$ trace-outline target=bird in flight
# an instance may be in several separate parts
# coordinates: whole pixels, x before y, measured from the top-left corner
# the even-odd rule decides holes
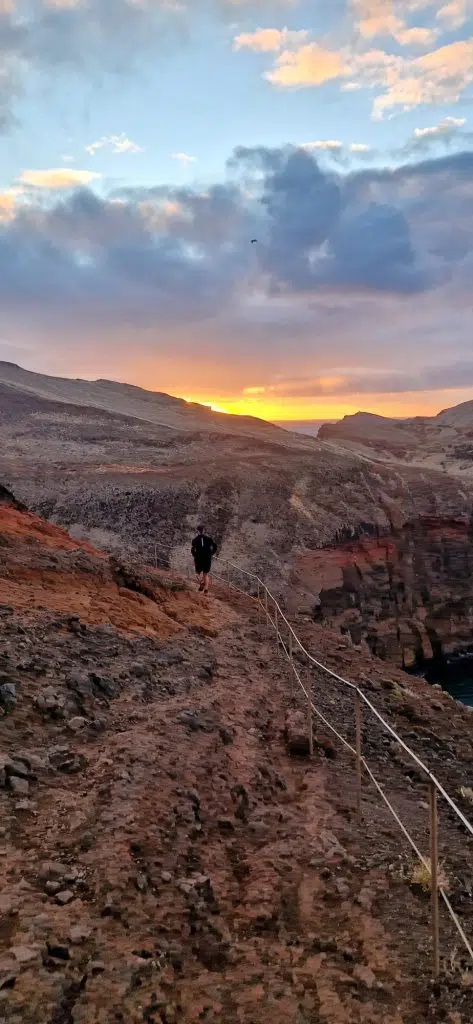
[[[252,239],[251,242],[251,244],[253,244],[257,243],[258,240],[256,239]]]

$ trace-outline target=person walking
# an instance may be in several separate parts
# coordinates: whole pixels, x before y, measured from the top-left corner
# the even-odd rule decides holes
[[[192,542],[191,551],[195,566],[195,571],[199,579],[199,591],[207,595],[209,587],[209,577],[211,569],[212,559],[218,549],[214,539],[206,534],[202,525],[197,528],[197,533]]]

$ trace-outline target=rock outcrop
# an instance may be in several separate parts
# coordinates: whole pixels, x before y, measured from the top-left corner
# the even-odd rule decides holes
[[[120,562],[158,564],[183,572],[189,566],[189,539],[198,519],[205,522],[216,539],[223,557],[259,574],[291,611],[323,617],[392,663],[409,666],[419,659],[472,642],[470,522],[473,505],[473,477],[453,459],[456,445],[468,445],[470,407],[459,407],[431,420],[394,421],[362,414],[331,426],[330,441],[302,438],[245,421],[239,434],[236,423],[223,417],[208,420],[207,411],[187,413],[184,403],[121,385],[60,381],[10,369],[4,374],[7,400],[0,409],[0,470],[6,483],[33,510],[69,530],[74,539],[68,558],[72,567],[83,543],[113,555]],[[115,613],[120,617],[127,593],[126,615],[136,622],[143,594],[123,585]],[[117,579],[105,558],[101,569],[116,590]],[[97,615],[98,592],[92,588],[88,612]],[[68,601],[79,615],[81,607],[69,589]],[[446,452],[447,473],[434,453]],[[165,412],[165,423],[158,422],[160,410]],[[65,570],[64,589],[71,574]]]
[[[335,626],[356,645],[366,644],[370,651],[385,660],[406,668],[471,644],[473,636],[473,533],[469,519],[421,517],[383,535],[343,541],[320,552],[304,553],[295,563],[292,580],[294,592],[289,601],[289,607],[299,607],[298,593],[302,587],[315,598],[311,611],[315,620]]]

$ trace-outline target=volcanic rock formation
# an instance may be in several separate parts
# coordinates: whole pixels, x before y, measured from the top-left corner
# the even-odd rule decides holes
[[[295,614],[332,621],[357,642],[366,641],[371,650],[399,665],[471,642],[470,521],[473,505],[473,475],[453,458],[454,447],[468,442],[470,406],[462,406],[431,420],[393,421],[361,414],[324,429],[322,440],[296,435],[259,421],[220,415],[166,396],[111,382],[68,381],[29,373],[9,364],[0,364],[0,474],[19,498],[52,522],[67,527],[72,536],[116,556],[185,570],[189,563],[189,540],[198,519],[205,522],[219,544],[220,556],[259,574]],[[446,454],[448,473],[437,457],[441,448]]]

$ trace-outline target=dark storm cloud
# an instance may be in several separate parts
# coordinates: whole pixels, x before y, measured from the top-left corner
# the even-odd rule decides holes
[[[369,197],[361,208],[354,191],[355,174],[348,179],[322,171],[313,156],[304,149],[266,150],[259,148],[253,151],[241,149],[236,151],[234,162],[262,170],[264,175],[261,204],[267,214],[260,246],[262,265],[269,274],[274,291],[286,289],[310,291],[319,285],[361,287],[400,292],[421,290],[428,285],[426,276],[418,266],[410,238],[409,226],[401,209],[387,203],[373,202]],[[359,175],[364,182],[369,172]]]
[[[321,170],[313,157],[303,149],[290,149],[281,151],[259,149],[254,152],[241,150],[235,155],[241,163],[260,164],[264,172],[264,180],[260,202],[265,221],[259,248],[263,269],[269,273],[273,289],[310,290],[318,280],[312,265],[312,256],[328,238],[340,214],[341,204],[340,188],[337,182]]]
[[[223,315],[230,320],[250,287],[265,288],[268,295],[302,296],[316,303],[321,290],[403,295],[424,291],[460,271],[464,282],[471,278],[473,243],[473,153],[389,171],[377,170],[346,176],[323,172],[312,154],[289,147],[278,150],[237,150],[232,160],[232,179],[202,190],[161,186],[149,189],[125,190],[103,198],[84,188],[59,197],[37,190],[25,205],[19,204],[16,216],[0,225],[0,304],[3,312],[19,318],[35,315],[79,316],[84,325],[107,321],[111,327],[129,323],[151,327],[158,322],[186,323]]]
[[[331,239],[331,247],[337,283],[356,287],[377,289],[404,293],[422,290],[428,282],[423,272],[416,264],[416,257],[411,241],[408,224],[402,213],[390,205],[371,203],[367,209],[347,215],[336,228]]]

